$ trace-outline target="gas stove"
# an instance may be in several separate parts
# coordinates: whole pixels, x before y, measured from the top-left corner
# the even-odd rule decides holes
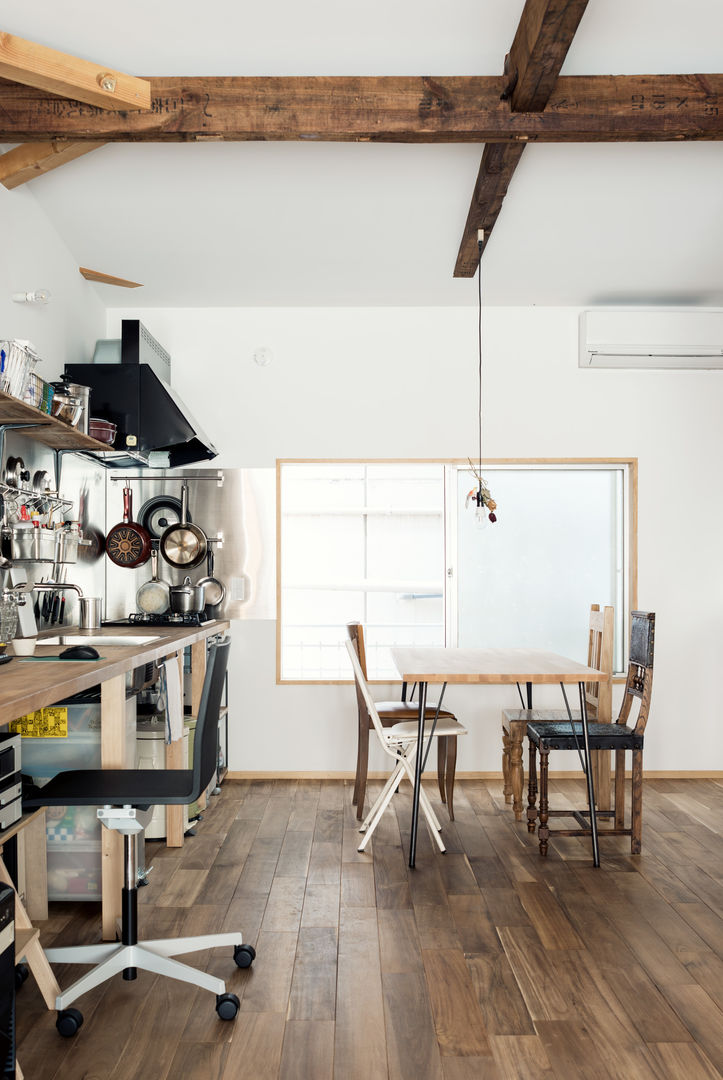
[[[206,617],[203,612],[181,613],[169,613],[161,614],[131,613],[127,619],[103,623],[104,626],[123,626],[134,625],[157,626],[200,626],[212,620]]]

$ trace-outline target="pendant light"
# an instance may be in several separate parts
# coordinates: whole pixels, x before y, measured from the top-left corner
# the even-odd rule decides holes
[[[482,474],[482,305],[481,262],[484,234],[480,229],[478,235],[478,399],[478,457],[476,465],[469,457],[469,466],[477,482],[477,487],[469,492],[465,501],[465,506],[475,505],[475,519],[480,526],[484,526],[488,521],[492,523],[498,521],[495,512],[497,504],[493,498]]]

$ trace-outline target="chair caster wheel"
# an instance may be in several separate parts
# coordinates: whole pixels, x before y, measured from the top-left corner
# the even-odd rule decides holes
[[[216,1003],[216,1010],[219,1017],[223,1020],[234,1020],[239,1010],[240,1004],[239,998],[235,994],[229,993],[225,993],[217,996]]]
[[[15,967],[15,984],[16,990],[20,989],[29,976],[29,969],[27,964],[23,963],[18,963]]]
[[[56,1021],[56,1027],[61,1036],[68,1038],[74,1036],[83,1024],[83,1017],[79,1010],[73,1008],[69,1008],[58,1013]]]
[[[250,967],[256,956],[256,952],[253,946],[244,944],[234,947],[234,960],[237,966],[242,969]]]

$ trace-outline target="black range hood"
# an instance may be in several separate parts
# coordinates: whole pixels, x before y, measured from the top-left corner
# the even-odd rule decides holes
[[[149,340],[163,352],[138,320],[123,320],[122,328],[121,363],[67,364],[64,371],[74,382],[91,387],[91,416],[106,419],[118,426],[113,450],[135,452],[145,458],[152,452],[168,453],[168,467],[178,467],[213,459],[219,453],[165,379],[159,376],[157,362],[144,362],[143,350]]]

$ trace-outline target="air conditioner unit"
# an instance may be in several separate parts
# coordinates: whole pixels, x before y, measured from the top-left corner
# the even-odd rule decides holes
[[[674,369],[723,369],[723,311],[686,309],[617,309],[601,308],[581,312],[579,326],[579,366],[585,368]]]

